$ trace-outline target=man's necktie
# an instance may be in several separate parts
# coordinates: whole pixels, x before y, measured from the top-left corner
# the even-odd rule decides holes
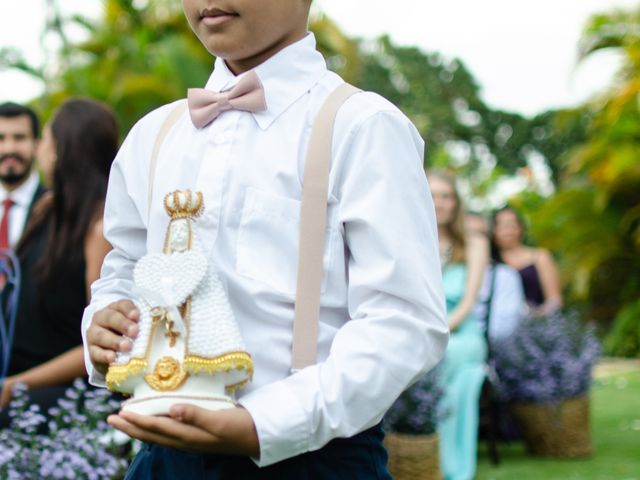
[[[6,249],[10,248],[9,237],[9,221],[10,209],[15,203],[9,196],[2,201],[3,209],[3,214],[2,219],[0,222],[0,249]]]
[[[256,73],[252,71],[242,77],[238,83],[228,91],[216,92],[199,88],[192,88],[188,90],[188,107],[193,124],[198,128],[203,128],[217,118],[221,112],[234,109],[252,112],[264,111],[267,107],[262,85]]]

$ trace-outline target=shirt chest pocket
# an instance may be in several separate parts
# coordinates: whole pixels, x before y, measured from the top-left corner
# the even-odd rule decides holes
[[[301,201],[268,193],[251,187],[247,189],[238,233],[237,246],[236,269],[239,274],[257,281],[284,295],[293,299],[296,293],[297,271],[299,244],[300,213]],[[332,208],[328,215],[324,247],[322,291],[326,290],[327,280],[332,258],[332,251],[339,236],[331,226]]]

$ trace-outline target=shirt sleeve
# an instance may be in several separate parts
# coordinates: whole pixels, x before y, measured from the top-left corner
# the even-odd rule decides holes
[[[142,165],[143,170],[146,162],[136,162],[135,159],[148,158],[147,151],[140,151],[144,143],[136,141],[138,128],[134,127],[122,146],[112,165],[105,203],[104,224],[104,235],[113,247],[112,251],[106,256],[102,266],[100,278],[91,285],[91,302],[84,311],[81,328],[84,347],[85,366],[89,375],[89,382],[97,386],[105,386],[104,376],[92,367],[87,346],[86,334],[95,312],[118,300],[130,298],[132,287],[132,273],[135,262],[146,252],[146,227],[141,212],[146,205],[143,191],[135,198],[128,192],[143,190],[139,188],[129,190],[127,181],[130,177],[137,178],[146,170],[134,171]],[[146,177],[142,177],[146,182]]]
[[[448,337],[434,209],[423,169],[423,143],[415,128],[405,116],[391,108],[377,111],[350,128],[338,114],[335,131],[348,131],[333,147],[334,168],[339,169],[333,191],[337,193],[345,246],[348,252],[348,297],[349,319],[335,336],[327,359],[286,378],[258,389],[241,398],[239,403],[249,411],[255,423],[260,443],[260,458],[253,460],[262,467],[304,452],[318,449],[334,438],[352,436],[378,423],[388,408],[404,389],[437,364],[444,354]]]

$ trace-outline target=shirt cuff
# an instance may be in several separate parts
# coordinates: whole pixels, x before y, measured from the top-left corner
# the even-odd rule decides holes
[[[89,383],[94,386],[99,387],[106,388],[106,380],[105,375],[102,374],[97,370],[90,364],[88,363],[87,368],[89,375]]]
[[[260,457],[251,459],[261,468],[308,451],[310,447],[310,428],[307,415],[295,394],[287,385],[280,382],[266,386],[248,394],[239,399],[238,403],[250,413],[256,428],[260,447]]]

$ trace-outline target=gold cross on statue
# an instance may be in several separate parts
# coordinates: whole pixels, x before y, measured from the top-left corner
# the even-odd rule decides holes
[[[170,320],[169,313],[165,308],[161,307],[155,307],[151,310],[151,314],[153,322],[164,322],[166,330],[165,337],[169,339],[169,346],[174,347],[176,343],[177,338],[181,335],[179,332],[173,329],[174,325],[174,321]]]
[[[180,335],[181,334],[177,331],[173,330],[174,323],[173,321],[169,321],[166,323],[167,331],[165,334],[165,337],[169,338],[169,345],[170,347],[174,347],[177,339]]]

